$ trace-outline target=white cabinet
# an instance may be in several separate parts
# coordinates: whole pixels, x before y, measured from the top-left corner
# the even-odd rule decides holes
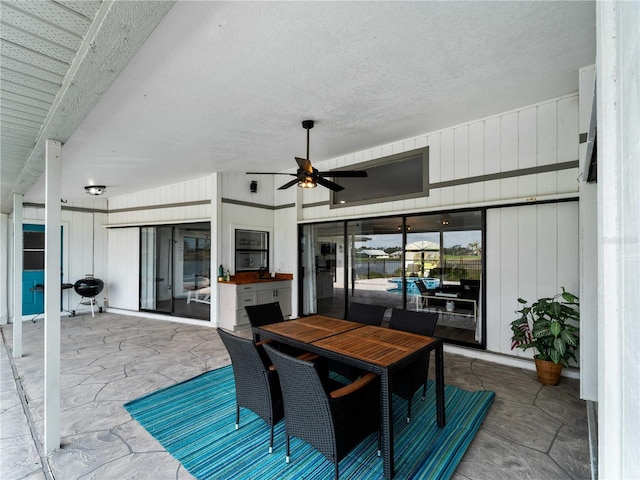
[[[223,282],[219,283],[220,314],[219,323],[221,327],[233,331],[250,328],[249,320],[244,307],[246,306],[266,303],[279,302],[284,318],[290,317],[292,312],[291,299],[291,281],[276,281],[256,283],[239,284]]]

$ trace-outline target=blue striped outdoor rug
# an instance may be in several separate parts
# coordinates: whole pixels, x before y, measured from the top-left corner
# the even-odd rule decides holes
[[[313,448],[295,438],[291,439],[291,463],[285,464],[285,445],[284,420],[276,424],[274,453],[268,454],[269,428],[259,417],[248,410],[241,408],[240,429],[235,431],[235,388],[231,365],[204,374],[129,402],[124,405],[128,412],[176,458],[195,478],[220,480],[239,479],[333,479],[333,465]],[[445,387],[447,425],[441,429],[436,425],[435,384],[430,380],[426,399],[422,400],[421,391],[414,396],[411,424],[406,424],[406,402],[394,395],[394,433],[395,467],[397,479],[445,479],[450,478],[488,411],[495,393],[487,391],[468,392],[449,385]],[[382,459],[376,455],[377,435],[373,433],[340,462],[340,477],[346,479],[383,479]]]

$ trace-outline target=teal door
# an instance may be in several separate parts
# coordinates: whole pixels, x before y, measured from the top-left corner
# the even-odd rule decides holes
[[[32,315],[39,314],[44,312],[44,276],[45,230],[44,225],[25,224],[23,227],[23,264],[22,287],[22,309],[23,315]]]
[[[36,315],[44,312],[44,276],[45,254],[45,226],[34,224],[23,224],[23,263],[22,286],[22,309],[23,315]],[[60,271],[62,280],[62,246],[61,249],[61,260]],[[61,238],[63,228],[61,226]],[[61,309],[62,307],[62,297],[61,299]]]

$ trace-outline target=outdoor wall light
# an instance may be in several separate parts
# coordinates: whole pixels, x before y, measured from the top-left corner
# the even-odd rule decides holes
[[[106,193],[106,186],[102,185],[89,185],[91,186],[86,186],[84,187],[87,194],[98,196],[103,194]]]
[[[257,190],[258,186],[257,181],[253,180],[250,184],[250,192],[253,193],[257,193]]]

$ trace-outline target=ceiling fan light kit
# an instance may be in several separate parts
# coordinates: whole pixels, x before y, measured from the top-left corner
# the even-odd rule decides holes
[[[314,188],[319,184],[336,192],[345,189],[340,185],[325,178],[326,177],[342,178],[348,177],[352,178],[359,177],[367,177],[367,172],[363,170],[351,171],[344,170],[340,171],[335,171],[321,172],[314,168],[309,160],[309,130],[314,127],[314,120],[305,120],[301,122],[303,127],[307,132],[307,145],[306,158],[295,157],[298,167],[296,174],[276,172],[272,173],[264,172],[246,172],[251,175],[260,174],[289,175],[297,178],[279,187],[278,190],[285,190],[296,184],[302,188]]]

